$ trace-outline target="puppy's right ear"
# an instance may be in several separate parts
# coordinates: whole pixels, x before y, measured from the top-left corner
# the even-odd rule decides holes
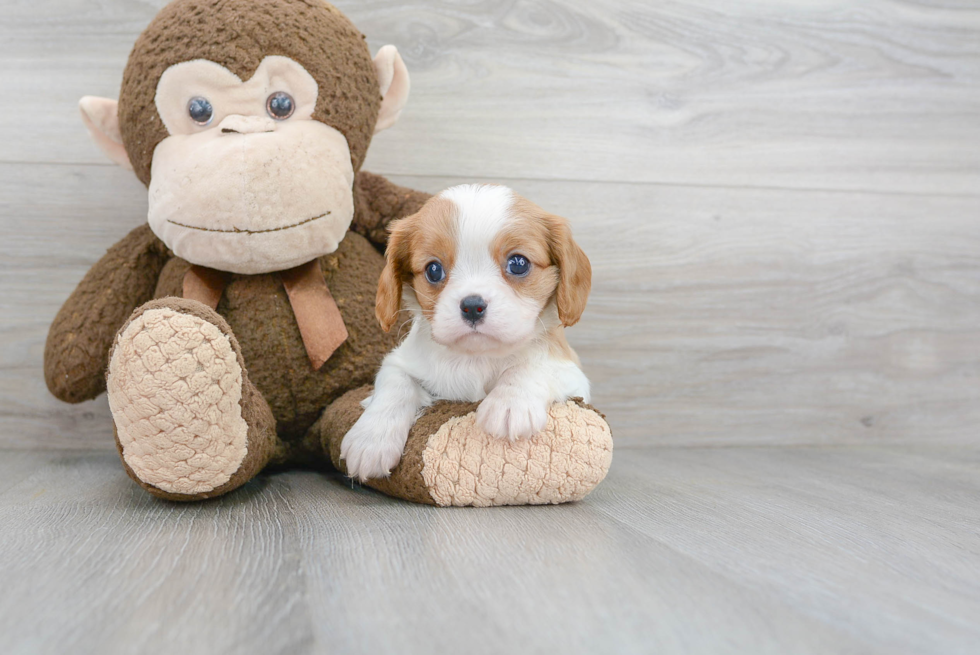
[[[376,302],[376,315],[384,331],[389,332],[396,322],[401,307],[403,278],[406,273],[409,260],[410,223],[414,217],[410,216],[393,222],[388,226],[391,233],[387,243],[386,252],[386,264],[379,280]]]

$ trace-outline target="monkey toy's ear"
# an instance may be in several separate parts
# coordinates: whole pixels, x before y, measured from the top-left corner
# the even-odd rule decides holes
[[[132,166],[122,142],[118,116],[118,101],[110,99],[90,96],[85,96],[78,102],[84,124],[95,142],[108,158],[117,164],[131,171]]]
[[[375,134],[390,127],[397,121],[402,110],[406,105],[409,93],[410,83],[407,69],[395,46],[387,45],[381,48],[374,59],[374,63],[379,81],[381,94],[383,98],[375,128]]]

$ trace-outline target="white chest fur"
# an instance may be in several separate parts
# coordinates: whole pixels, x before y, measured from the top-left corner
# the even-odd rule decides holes
[[[524,346],[518,353],[500,356],[471,355],[455,352],[433,341],[426,321],[416,321],[404,342],[386,358],[384,366],[398,366],[415,380],[433,399],[442,399],[475,402],[482,400],[497,383],[502,373],[518,364],[529,362],[538,357],[545,359],[547,352],[547,344]]]

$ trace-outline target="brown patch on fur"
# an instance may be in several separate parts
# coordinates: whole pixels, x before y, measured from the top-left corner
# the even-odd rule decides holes
[[[501,268],[503,278],[517,293],[535,300],[542,308],[547,307],[561,284],[561,271],[552,253],[553,236],[551,230],[556,220],[565,220],[545,214],[542,210],[525,199],[517,196],[514,203],[512,220],[495,236],[491,251]],[[580,366],[580,360],[565,338],[563,325],[557,325],[549,330],[546,335],[550,356],[556,359],[569,360]],[[524,255],[533,265],[525,277],[516,277],[506,273],[507,260],[514,254]]]
[[[523,201],[519,196],[515,203],[515,214],[496,236],[491,246],[491,252],[500,267],[503,279],[520,295],[534,299],[543,308],[555,292],[559,282],[559,269],[553,265],[549,246],[547,225],[542,221],[518,208],[516,203]],[[533,265],[525,277],[516,277],[506,273],[507,261],[514,254],[524,255]]]
[[[389,332],[397,320],[402,298],[403,274],[404,263],[408,258],[410,236],[408,227],[411,217],[407,217],[393,222],[389,226],[390,233],[385,254],[386,264],[381,274],[376,295],[376,316],[383,330]]]
[[[503,258],[501,266],[505,266],[507,257],[516,252],[529,258],[534,266],[526,278],[504,277],[524,295],[542,294],[549,287],[544,276],[535,277],[535,270],[558,278],[545,298],[554,293],[559,316],[564,326],[574,325],[580,318],[585,308],[591,287],[591,265],[586,255],[573,239],[568,221],[561,217],[547,212],[528,200],[515,194],[512,210],[514,214],[513,226],[503,231],[495,244]],[[542,252],[547,253],[547,262],[543,262],[544,256]],[[534,286],[520,286],[528,283]]]
[[[381,102],[380,87],[369,50],[360,32],[340,11],[325,2],[306,0],[176,0],[163,8],[137,40],[124,73],[119,102],[120,129],[128,155],[137,176],[144,184],[149,184],[153,150],[168,134],[155,107],[156,87],[163,72],[177,63],[198,59],[215,62],[247,81],[264,58],[271,55],[285,56],[302,65],[318,83],[318,97],[313,118],[335,128],[347,138],[354,170],[359,169],[371,141]]]
[[[394,326],[401,308],[403,286],[410,285],[425,316],[431,317],[445,282],[432,284],[425,278],[424,269],[431,262],[437,260],[443,265],[447,278],[455,261],[456,205],[445,198],[433,197],[427,201],[417,213],[390,224],[390,235],[386,252],[386,265],[379,282],[376,309],[377,318],[386,332]]]

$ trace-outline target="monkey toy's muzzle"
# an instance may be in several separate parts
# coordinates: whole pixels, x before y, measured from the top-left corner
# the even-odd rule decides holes
[[[278,123],[264,117],[229,115],[216,128],[196,134],[172,136],[160,143],[154,154],[149,195],[149,225],[156,235],[178,256],[196,265],[242,274],[257,274],[287,269],[334,251],[349,227],[353,214],[352,184],[354,175],[347,141],[339,131],[315,120]]]

